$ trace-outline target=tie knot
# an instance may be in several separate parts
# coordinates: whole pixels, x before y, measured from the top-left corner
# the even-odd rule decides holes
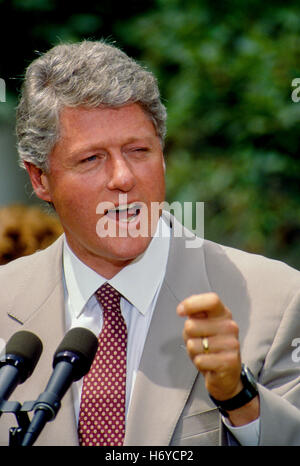
[[[115,309],[120,307],[120,304],[121,294],[114,288],[108,283],[106,283],[100,287],[96,292],[96,296],[99,302],[105,311],[106,310]]]

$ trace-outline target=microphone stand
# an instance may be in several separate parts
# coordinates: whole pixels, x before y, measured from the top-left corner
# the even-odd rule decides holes
[[[19,402],[11,401],[7,401],[0,398],[0,416],[4,413],[13,413],[15,416],[18,423],[18,427],[11,427],[9,430],[9,446],[21,446],[22,441],[25,434],[30,424],[28,413],[34,409],[35,401],[27,401],[22,406]]]

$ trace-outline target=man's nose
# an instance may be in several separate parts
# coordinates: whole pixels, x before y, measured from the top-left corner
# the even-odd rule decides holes
[[[110,178],[107,185],[108,189],[113,190],[118,190],[126,192],[130,191],[134,187],[135,183],[135,177],[130,166],[124,157],[121,156],[116,158],[112,158],[111,163],[110,172],[109,174]]]

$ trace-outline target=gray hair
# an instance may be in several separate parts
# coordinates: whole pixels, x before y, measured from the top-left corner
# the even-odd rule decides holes
[[[57,45],[33,61],[26,70],[25,78],[22,88],[21,98],[17,110],[17,119],[16,130],[20,163],[24,167],[24,161],[33,163],[44,171],[48,170],[48,157],[55,144],[59,139],[59,119],[61,108],[82,106],[94,108],[99,106],[108,107],[119,107],[131,103],[139,103],[144,110],[149,116],[154,124],[157,134],[163,143],[166,131],[166,110],[160,99],[159,89],[154,75],[113,45],[109,45],[102,41],[83,41],[78,43]]]

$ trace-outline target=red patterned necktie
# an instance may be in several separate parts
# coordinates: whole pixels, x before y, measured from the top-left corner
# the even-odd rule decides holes
[[[106,283],[96,291],[96,296],[103,309],[103,326],[99,338],[99,344],[96,355],[90,370],[84,378],[81,400],[78,431],[79,437],[79,444],[83,446],[123,446],[125,431],[125,407],[126,385],[126,366],[127,332],[126,324],[121,313],[120,304],[121,295],[110,284]]]

